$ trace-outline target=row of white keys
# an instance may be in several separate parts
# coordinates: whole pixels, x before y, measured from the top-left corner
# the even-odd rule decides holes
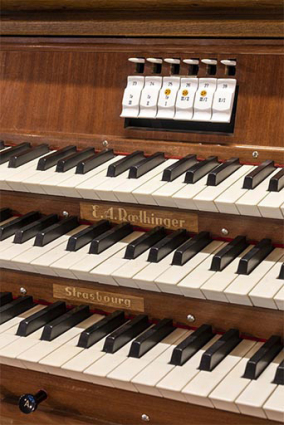
[[[69,269],[76,277],[78,279],[93,281],[93,277],[91,273],[90,273],[94,268],[98,266],[109,258],[113,257],[116,253],[127,246],[127,244],[139,237],[143,232],[132,232],[132,233],[99,254],[90,254],[86,253],[81,259],[81,260],[72,265]]]
[[[276,421],[283,423],[284,421],[284,402],[283,404],[284,396],[284,386],[282,385],[278,385],[270,396],[265,403],[263,407],[263,409],[268,419]]]
[[[74,273],[73,274],[71,269],[73,265],[79,262],[85,258],[87,254],[88,255],[91,244],[91,242],[81,248],[77,251],[69,252],[64,256],[54,262],[50,266],[55,274],[56,275],[64,278],[77,279],[76,275]]]
[[[137,274],[150,263],[147,260],[149,255],[150,249],[149,249],[135,259],[131,260],[124,259],[120,261],[120,267],[116,269],[116,270],[112,272],[111,276],[116,282],[120,286],[130,287],[135,288],[139,288],[133,278]]]
[[[185,176],[186,172],[182,174],[172,182],[167,182],[161,187],[153,193],[153,197],[158,205],[163,206],[172,207],[176,207],[176,205],[172,197],[176,193],[182,189],[186,186],[187,186],[187,183],[184,183]]]
[[[153,181],[151,180],[158,175],[162,177],[162,174],[165,168],[167,168],[171,163],[170,159],[166,161],[151,170],[140,177],[135,179],[133,178],[129,179],[129,178],[124,179],[124,180],[119,186],[115,187],[114,195],[118,201],[122,202],[137,203],[137,200],[133,194],[134,191],[149,181]]]
[[[243,165],[237,170],[219,184],[216,186],[206,186],[205,189],[195,196],[193,200],[198,210],[209,211],[214,212],[218,212],[218,209],[215,203],[215,201],[222,193],[239,180],[243,181],[243,177],[247,174],[252,170],[253,166]]]
[[[63,243],[67,244],[68,238],[74,234],[78,232],[78,227],[61,236],[49,243],[42,247],[34,246],[31,247],[23,253],[12,258],[11,261],[15,263],[15,266],[19,268],[22,271],[37,273],[36,267],[32,264],[35,260],[48,252],[52,252],[57,246]]]
[[[278,309],[284,311],[284,287],[282,287],[277,293],[274,297],[274,300],[276,304]]]
[[[249,294],[249,296],[254,306],[266,308],[277,309],[277,305],[274,298],[277,294],[284,286],[284,280],[278,278],[280,273],[281,267],[284,261],[284,254],[274,265],[264,277],[259,282],[252,290]]]
[[[249,275],[238,275],[236,279],[226,288],[224,292],[229,302],[238,304],[247,305],[253,305],[253,304],[249,296],[249,294],[256,285],[269,271],[274,265],[283,255],[283,249],[279,248],[275,248]]]
[[[81,333],[90,326],[94,324],[103,318],[103,315],[94,314],[83,321],[79,323],[51,341],[45,341],[41,340],[37,342],[34,346],[25,351],[21,352],[17,357],[22,363],[24,367],[30,370],[34,370],[42,372],[46,372],[45,367],[39,362],[49,356],[51,357],[55,351],[59,360],[60,354],[63,350],[68,352],[69,355],[75,355],[74,352],[77,353],[75,349],[77,344]]]
[[[114,387],[125,390],[131,391],[138,392],[138,391],[133,381],[133,379],[149,365],[154,361],[160,357],[165,351],[171,348],[173,344],[183,336],[183,339],[193,331],[184,332],[179,329],[175,329],[174,331],[170,333],[167,337],[157,344],[140,358],[129,357],[122,363],[106,376],[111,380]]]
[[[174,193],[169,202],[172,204],[172,202],[174,203],[177,208],[197,210],[198,209],[194,201],[194,198],[208,186],[206,184],[207,180],[207,176],[205,176],[193,184],[186,184],[179,190],[175,193]]]
[[[283,219],[284,217],[284,188],[283,188],[278,192],[268,192],[268,194],[259,202],[257,206],[260,213],[262,217],[272,218],[279,219]]]
[[[9,248],[8,245],[5,250],[0,251],[0,267],[17,270],[19,270],[19,267],[11,260],[15,257],[22,254],[30,248],[32,247],[35,241],[35,237],[34,237],[25,242],[20,244],[16,244],[11,241]]]
[[[262,373],[256,380],[252,380],[236,400],[236,404],[241,413],[262,418],[266,418],[266,415],[263,406],[268,398],[273,392],[276,389],[277,385],[273,383],[273,379],[274,379],[277,368],[281,362],[284,358],[284,351],[282,350],[267,367]]]
[[[177,294],[185,294],[189,290],[188,282],[193,285],[200,285],[203,281],[201,276],[202,270],[206,270],[210,268],[213,256],[215,252],[227,244],[220,241],[213,241],[183,265],[181,266],[170,265],[162,274],[155,279],[156,284],[162,292]],[[198,287],[191,286],[195,295]],[[194,275],[193,279],[189,276]],[[199,270],[196,274],[195,271]],[[197,275],[197,280],[195,279]]]

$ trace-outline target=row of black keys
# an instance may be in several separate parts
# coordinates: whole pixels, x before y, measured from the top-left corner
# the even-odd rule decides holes
[[[149,249],[148,261],[156,263],[175,250],[172,265],[182,266],[202,250],[212,241],[209,232],[203,231],[190,238],[189,233],[184,229],[179,229],[168,235],[164,227],[158,226],[147,232],[126,246],[125,259],[133,260]],[[31,212],[0,226],[0,241],[14,235],[14,243],[23,243],[35,236],[34,246],[42,247],[79,226],[78,218],[73,216],[60,220],[55,213],[44,217],[38,212]],[[114,226],[107,220],[102,220],[90,226],[69,237],[65,251],[75,252],[90,243],[89,254],[97,254],[101,253],[133,232],[133,227],[128,223],[124,223]],[[270,239],[263,239],[241,258],[238,265],[237,274],[250,274],[274,249]],[[212,271],[221,271],[235,259],[242,252],[249,246],[245,236],[238,236],[214,255],[211,266]],[[7,218],[12,212],[7,208],[0,210],[0,221]],[[284,279],[284,263],[280,272],[279,279]]]
[[[152,327],[147,315],[139,315],[131,320],[127,320],[123,311],[115,311],[83,331],[79,338],[78,346],[87,349],[106,336],[103,351],[113,354],[133,339],[128,357],[140,358],[170,334],[175,328],[171,319],[163,319]],[[44,326],[40,340],[51,341],[89,317],[91,313],[88,306],[83,304],[68,311],[64,302],[58,301],[33,314],[20,322],[17,332],[18,336],[25,337]],[[200,327],[174,348],[170,363],[177,366],[181,366],[214,337],[211,325],[204,324]],[[237,329],[230,329],[202,355],[199,370],[212,371],[242,340]],[[256,379],[283,348],[280,336],[273,336],[247,361],[244,378]],[[33,307],[33,298],[29,296],[19,297],[13,301],[11,292],[0,293],[0,324],[5,322]],[[278,367],[274,382],[283,385],[284,360]]]
[[[218,185],[242,166],[239,161],[239,158],[234,157],[221,164],[216,156],[212,156],[202,161],[198,161],[196,155],[189,154],[164,170],[162,178],[163,181],[171,182],[184,173],[186,173],[184,182],[193,184],[203,177],[207,175],[207,186],[213,186]],[[105,150],[95,154],[94,148],[87,148],[78,152],[76,146],[72,145],[63,148],[44,157],[39,159],[37,170],[44,171],[56,165],[56,172],[65,172],[76,167],[76,174],[84,174],[115,157],[113,150]],[[109,165],[106,175],[110,177],[116,177],[129,169],[129,178],[139,178],[161,164],[166,160],[164,153],[158,152],[146,158],[143,151],[136,151]],[[0,164],[9,161],[9,167],[16,168],[49,152],[49,147],[46,143],[33,148],[26,142],[0,153]],[[267,160],[245,176],[243,187],[246,189],[253,189],[257,186],[276,169],[273,161]],[[268,191],[280,191],[284,186],[284,170],[282,167],[278,173],[271,178],[269,184]]]

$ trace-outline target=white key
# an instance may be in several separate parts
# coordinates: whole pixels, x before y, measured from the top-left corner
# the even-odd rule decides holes
[[[68,242],[64,241],[63,242],[39,257],[34,260],[30,263],[34,269],[36,273],[38,273],[52,276],[56,276],[56,274],[51,266],[55,261],[65,256],[69,252],[66,251],[67,243]],[[72,231],[72,234],[75,234],[83,230],[89,226],[81,225]]]
[[[18,355],[17,359],[21,360],[25,368],[42,372],[45,372],[45,369],[43,365],[39,363],[41,359],[46,357],[53,352],[81,334],[84,329],[104,317],[100,315],[93,315],[92,318],[88,318],[70,329],[51,341],[45,341],[41,340],[37,342],[34,346]]]
[[[224,291],[225,294],[229,302],[238,304],[247,305],[253,305],[249,296],[249,294],[255,286],[266,274],[280,258],[283,252],[280,248],[275,248],[249,275],[239,275]]]
[[[283,219],[283,216],[281,210],[281,205],[283,204],[284,200],[284,189],[283,189],[278,192],[270,192],[259,202],[257,206],[260,213],[262,217],[272,218],[279,219]]]
[[[75,276],[79,279],[93,281],[93,277],[89,272],[102,263],[106,260],[111,257],[117,252],[126,247],[127,244],[131,241],[133,237],[133,233],[125,237],[125,238],[111,246],[111,247],[105,250],[101,253],[97,255],[95,254],[86,254],[80,261],[73,265],[70,269]]]
[[[120,262],[120,267],[111,274],[112,277],[116,282],[119,286],[124,286],[128,287],[139,288],[133,279],[134,275],[139,272],[149,264],[147,261],[149,254],[150,249],[146,251],[135,259],[131,260],[121,259]]]
[[[249,173],[253,166],[243,165],[236,171],[224,180],[217,186],[208,186],[194,198],[194,202],[196,205],[197,209],[201,210],[214,212],[218,212],[218,209],[214,201],[226,190],[233,184],[240,179],[243,179],[243,176]]]
[[[135,385],[130,381],[156,359],[176,341],[180,337],[180,333],[175,330],[165,338],[159,343],[157,344],[140,358],[129,357],[122,363],[110,373],[107,376],[111,381],[115,388],[119,388],[125,390],[137,392]]]
[[[274,391],[265,403],[263,407],[263,409],[268,419],[276,421],[283,423],[284,421],[284,402],[283,404],[284,396],[284,386],[282,385],[278,385]]]
[[[88,243],[88,244],[81,248],[77,251],[71,252],[66,253],[66,255],[57,260],[53,263],[50,266],[54,273],[59,276],[64,278],[77,279],[70,269],[71,269],[73,265],[74,265],[80,261],[85,258],[85,257],[88,253],[91,245],[91,243]]]
[[[91,274],[94,281],[105,284],[117,286],[117,282],[115,280],[111,275],[116,270],[121,266],[122,260],[124,260],[125,250],[126,252],[126,247],[125,247],[101,264],[91,270],[90,274]],[[130,242],[136,239],[144,234],[143,232],[132,232],[132,238],[133,238]]]
[[[25,177],[23,181],[26,191],[33,193],[47,194],[41,186],[41,182],[42,182],[51,178],[55,175],[56,166],[54,166],[50,168],[50,169],[42,171],[41,170],[35,171],[35,173],[31,175],[27,178]]]
[[[58,185],[59,190],[60,190],[62,195],[70,197],[76,197],[80,198],[81,196],[78,190],[77,191],[77,186],[79,186],[88,180],[95,179],[95,177],[104,172],[106,173],[106,171],[110,165],[118,160],[122,156],[116,156],[90,171],[85,174],[76,174],[76,173],[69,178]]]
[[[262,418],[266,418],[263,406],[266,401],[276,388],[276,384],[273,384],[272,382],[274,378],[276,370],[279,364],[284,358],[284,353],[282,350],[256,380],[251,381],[250,383],[236,400],[236,403],[241,413]]]
[[[131,193],[147,182],[152,180],[155,176],[163,172],[166,167],[167,169],[169,160],[168,160],[153,169],[137,179],[128,179],[123,181],[120,185],[115,188],[115,196],[118,201],[122,202],[137,203],[135,196]]]
[[[252,347],[241,360],[225,377],[210,394],[209,397],[215,408],[223,410],[230,411],[236,413],[240,413],[240,412],[235,402],[237,398],[250,383],[252,381],[243,377],[248,360],[254,355],[263,344],[259,342],[255,344],[252,340]]]
[[[64,172],[56,172],[56,170],[52,176],[47,176],[47,178],[42,181],[41,181],[40,185],[43,190],[44,190],[45,194],[52,195],[61,196],[62,194],[59,185],[70,178],[71,177],[75,175],[76,167],[74,167],[69,170]]]
[[[231,351],[231,353],[224,358],[211,372],[204,371],[200,371],[190,383],[183,388],[182,393],[185,395],[187,402],[208,407],[213,407],[212,401],[210,400],[209,395],[214,389],[225,377],[241,360],[252,347],[255,343],[253,341],[243,340]]]
[[[274,300],[276,304],[278,309],[280,310],[284,310],[284,287],[282,287],[277,293],[274,297]]]
[[[240,259],[251,249],[253,248],[253,245],[249,245],[244,251],[240,253],[238,257],[231,262],[231,263],[220,272],[216,273],[202,285],[201,290],[204,295],[207,299],[215,301],[228,302],[228,300],[224,292],[225,290],[238,276],[236,273],[237,271]]]
[[[259,281],[259,282],[253,289],[249,294],[249,296],[254,306],[260,307],[267,308],[277,309],[277,306],[273,298],[277,293],[284,285],[284,280],[278,279],[280,272],[280,270],[284,260],[284,256],[282,256],[269,271],[264,278]],[[283,249],[282,251],[283,255],[284,253]]]
[[[281,206],[281,211],[284,218],[284,202]]]
[[[163,172],[161,172],[152,179],[133,191],[132,194],[136,199],[139,204],[157,205],[156,204],[156,203],[152,195],[152,194],[166,183],[165,181],[162,181],[162,178]],[[173,164],[178,161],[177,160],[173,160],[171,159],[167,161],[167,167]]]
[[[245,215],[256,216],[261,217],[261,215],[258,205],[268,194],[268,187],[270,179],[280,170],[277,169],[265,179],[255,188],[252,190],[250,190],[246,193],[239,199],[237,200],[236,205],[241,215]]]
[[[221,335],[216,335],[206,344],[183,365],[181,366],[176,366],[164,377],[160,380],[156,386],[159,391],[163,397],[170,399],[186,402],[186,398],[182,392],[182,390],[199,372],[199,367],[201,359],[203,353],[221,337]]]
[[[183,173],[177,178],[173,181],[172,182],[168,182],[153,193],[152,195],[158,205],[163,206],[176,207],[175,201],[173,200],[172,196],[187,185],[184,181],[186,173]]]
[[[5,249],[4,251],[0,252],[0,267],[12,269],[19,270],[19,269],[15,263],[14,265],[13,258],[23,253],[33,246],[35,239],[36,238],[32,238],[27,241],[23,243],[19,244],[12,243],[10,248]]]
[[[222,213],[233,214],[241,214],[235,204],[237,200],[241,198],[244,194],[248,192],[248,190],[243,188],[244,179],[241,178],[234,183],[226,190],[219,196],[214,200],[217,210]],[[250,171],[254,171],[253,170],[258,167],[252,167]]]
[[[75,337],[65,343],[38,361],[39,367],[43,367],[44,371],[51,374],[62,376],[67,376],[66,371],[62,367],[63,365],[85,349],[77,346],[80,338],[80,332]],[[94,314],[84,321],[84,324],[81,323],[81,331],[82,331],[102,319],[103,317],[102,315]]]
[[[14,235],[11,236],[7,238],[2,241],[0,241],[0,252],[2,252],[7,249],[11,248],[13,245]]]
[[[214,254],[225,246],[227,244],[220,241],[215,241],[210,245],[212,246],[210,255],[191,272],[184,277],[178,284],[178,288],[183,295],[195,298],[206,299],[201,290],[202,285],[212,276],[217,272],[215,272],[210,270],[211,265]]]
[[[175,204],[176,207],[183,209],[197,210],[198,209],[194,201],[195,196],[196,196],[205,189],[207,188],[206,184],[207,180],[207,175],[206,175],[199,180],[193,184],[185,184],[185,186],[174,194],[173,193],[172,200]]]
[[[182,329],[176,329],[177,338],[174,343],[170,344],[167,349],[163,351],[161,355],[159,356],[132,379],[131,381],[139,392],[142,393],[161,397],[162,396],[159,390],[156,386],[158,382],[172,370],[175,366],[170,364],[170,362],[173,350],[179,343],[189,335],[189,332]]]
[[[182,266],[171,265],[165,272],[155,279],[155,282],[158,286],[162,292],[177,294],[183,294],[181,290],[178,285],[181,281],[197,267],[202,263],[220,246],[220,242],[214,241],[208,245]]]

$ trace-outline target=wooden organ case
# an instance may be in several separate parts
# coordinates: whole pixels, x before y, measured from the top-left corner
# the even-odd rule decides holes
[[[282,1],[194,1],[189,0],[129,2],[125,0],[111,1],[31,1],[3,0],[1,32],[1,123],[0,178],[2,219],[0,235],[1,294],[12,293],[14,300],[3,301],[2,309],[20,297],[32,296],[36,304],[45,305],[64,300],[68,306],[88,305],[93,313],[105,315],[121,309],[128,319],[146,314],[151,324],[166,318],[172,319],[175,327],[184,333],[207,324],[216,335],[225,335],[233,329],[237,330],[242,339],[258,346],[276,338],[276,344],[260,355],[264,371],[247,382],[243,389],[264,377],[283,353],[284,268],[283,233],[284,205],[283,92],[283,30]],[[272,383],[274,376],[266,381],[271,391],[250,410],[245,401],[238,403],[241,392],[222,409],[211,396],[222,382],[204,378],[210,390],[201,402],[201,393],[183,401],[158,390],[162,375],[150,390],[130,390],[100,381],[86,381],[55,372],[46,373],[15,356],[5,357],[5,332],[9,334],[8,319],[1,319],[0,333],[1,393],[1,423],[136,424],[147,422],[154,424],[271,424],[283,421],[283,407],[273,407],[274,393],[283,394],[283,357],[278,370],[278,383]],[[76,226],[95,224],[105,219],[113,226],[128,222],[132,230],[148,233],[159,225],[168,237],[183,228],[187,238],[205,233],[210,240],[192,256],[204,251],[210,258],[234,240],[238,249],[238,235],[246,238],[242,250],[224,251],[217,269],[197,263],[170,286],[171,262],[158,274],[153,267],[153,276],[125,284],[115,279],[115,262],[125,260],[114,251],[101,275],[83,272],[71,278],[40,262],[34,268],[19,265],[9,253],[13,247],[12,235],[22,230],[18,225],[7,230],[6,224],[31,212],[39,212],[37,218],[57,214],[62,221],[77,216]],[[111,179],[101,170],[101,186],[93,164],[88,170],[95,176],[91,186],[82,185],[83,191],[76,192],[79,183],[88,180],[87,172],[72,184],[75,168],[68,169],[70,184],[64,185],[65,178],[54,179],[55,167],[36,171],[39,158],[71,145],[81,157],[84,166],[89,162],[85,159],[103,152],[111,152],[109,159],[123,159],[139,150],[141,161],[159,152],[157,167],[172,166],[185,157],[183,172],[160,184],[162,176],[149,167],[141,176],[145,185],[130,183],[126,171]],[[237,264],[250,243],[257,253],[246,264],[246,280],[225,285],[218,296],[209,286],[227,273],[237,279]],[[25,415],[18,409],[18,399],[23,394],[35,394],[40,390],[47,392],[47,398],[32,415]],[[195,172],[191,186],[205,182],[192,196],[184,179],[187,169],[209,158],[215,164],[198,178]],[[236,345],[217,355],[220,369]],[[26,143],[22,150],[7,157],[8,150]],[[210,172],[215,179],[210,188],[205,179]],[[17,317],[12,312],[9,317],[15,327]],[[223,172],[214,175],[214,170],[223,165]],[[226,373],[233,378],[234,365]],[[212,243],[216,245],[215,250],[205,251]],[[15,244],[22,254],[28,251]],[[160,364],[152,357],[157,371]],[[209,273],[199,285],[203,273]],[[240,357],[251,358],[246,351]],[[196,375],[205,373],[196,367]],[[41,177],[49,171],[50,179]],[[164,269],[164,282],[159,277]],[[64,255],[57,249],[58,259]],[[235,269],[226,270],[234,262]],[[224,259],[226,267],[219,266]]]

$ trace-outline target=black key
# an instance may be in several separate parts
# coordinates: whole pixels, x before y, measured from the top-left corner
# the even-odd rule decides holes
[[[280,385],[284,385],[284,360],[282,360],[282,361],[277,368],[273,382],[275,384]]]
[[[56,172],[65,172],[75,167],[83,160],[84,160],[94,154],[94,148],[91,147],[74,153],[69,156],[58,161],[56,168]]]
[[[130,167],[129,172],[128,178],[134,178],[136,179],[142,176],[161,164],[166,160],[164,153],[160,152],[158,152],[148,157],[143,159],[134,165]]]
[[[123,223],[116,226],[104,233],[95,238],[91,243],[89,254],[99,254],[117,242],[124,238],[131,233],[132,233],[133,229],[130,223]]]
[[[67,331],[89,317],[90,313],[89,306],[84,305],[80,305],[67,312],[53,320],[45,325],[40,339],[46,341],[51,341],[53,340]]]
[[[262,239],[259,243],[252,248],[252,249],[241,258],[238,267],[237,274],[249,275],[260,263],[262,261],[272,252],[274,248],[271,243],[271,239]]]
[[[42,144],[36,147],[32,148],[31,148],[21,153],[17,153],[17,154],[11,157],[10,156],[8,167],[11,168],[17,168],[49,152],[49,146],[46,144]]]
[[[214,169],[218,166],[219,166],[218,157],[214,156],[210,156],[212,157],[209,157],[205,160],[199,162],[194,165],[187,171],[184,182],[189,184],[193,184],[198,181],[203,177]]]
[[[167,255],[178,247],[188,239],[188,234],[186,229],[179,229],[167,236],[151,247],[147,261],[156,263],[160,261]]]
[[[178,247],[174,254],[172,265],[177,265],[181,266],[188,261],[199,252],[212,241],[209,232],[205,231],[201,232]]]
[[[92,325],[81,333],[78,344],[78,347],[87,348],[91,347],[94,344],[116,329],[117,329],[126,322],[125,315],[123,311],[115,311],[98,322]]]
[[[7,220],[7,219],[12,217],[12,212],[10,208],[4,208],[0,209],[0,222]]]
[[[20,336],[25,337],[29,335],[53,320],[62,315],[66,313],[66,307],[65,302],[59,301],[50,305],[39,311],[24,319],[20,323],[16,335]]]
[[[269,184],[268,191],[275,192],[279,192],[284,186],[284,167],[283,167],[270,179]]]
[[[14,317],[18,316],[25,311],[30,309],[34,306],[33,301],[33,297],[31,296],[25,296],[23,297],[19,297],[16,299],[0,307],[0,324],[2,324],[6,322]]]
[[[182,174],[192,166],[198,162],[196,155],[192,155],[190,154],[181,159],[173,164],[169,166],[164,170],[162,178],[162,181],[165,181],[170,182],[174,180]]]
[[[93,155],[82,161],[77,164],[76,170],[76,174],[85,174],[91,170],[92,170],[104,163],[115,157],[115,155],[112,148],[109,150],[105,150]]]
[[[75,228],[79,226],[78,220],[76,216],[72,216],[64,219],[39,232],[36,236],[34,244],[34,246],[38,246],[42,247],[46,245],[61,236],[67,233]]]
[[[206,324],[200,327],[185,339],[178,345],[174,348],[170,362],[172,364],[178,366],[182,366],[189,359],[209,341],[213,338],[212,327]]]
[[[1,150],[5,148],[5,145],[3,140],[0,140],[0,148]]]
[[[200,364],[199,369],[206,371],[212,371],[242,340],[239,336],[239,331],[236,329],[230,329],[218,340],[210,347],[203,353]]]
[[[103,233],[107,231],[111,228],[111,225],[109,221],[105,220],[102,220],[97,223],[82,230],[74,235],[70,236],[69,240],[68,238],[67,246],[66,250],[69,251],[73,251],[73,252],[78,250],[90,242],[95,238]]]
[[[116,177],[126,171],[132,166],[144,159],[144,152],[142,151],[136,151],[131,154],[122,158],[109,166],[107,172],[107,176],[110,177]]]
[[[171,319],[163,319],[153,327],[149,329],[132,342],[129,353],[129,357],[137,358],[141,358],[141,357],[155,346],[162,340],[168,336],[169,334],[175,330]]]
[[[244,189],[253,189],[258,186],[261,182],[275,170],[274,161],[268,160],[266,160],[260,165],[249,173],[249,174],[245,176],[243,186]]]
[[[131,260],[136,258],[156,243],[166,236],[166,232],[164,227],[157,226],[150,231],[145,233],[132,242],[130,242],[127,246],[124,258],[127,259]]]
[[[15,146],[11,147],[11,148],[4,151],[5,152],[0,152],[0,164],[2,164],[9,161],[11,157],[12,157],[28,150],[31,146],[31,144],[27,142],[25,142]]]
[[[276,335],[270,337],[248,361],[246,365],[245,372],[243,377],[249,379],[256,380],[272,361],[282,349],[283,347],[280,336],[274,336]]]
[[[211,266],[210,270],[218,272],[222,271],[225,267],[233,261],[239,254],[245,250],[248,246],[245,236],[238,236],[228,244],[215,254],[212,260]]]
[[[122,326],[107,337],[105,341],[104,346],[102,351],[113,354],[130,341],[149,327],[148,316],[146,315],[138,315],[133,319],[129,321]]]
[[[0,292],[0,307],[4,305],[13,301],[12,293],[10,292]]]
[[[280,270],[280,273],[278,279],[280,279],[284,280],[284,264],[283,262]]]
[[[35,236],[40,231],[52,225],[57,222],[58,222],[58,218],[57,214],[51,214],[43,217],[38,220],[31,223],[21,228],[15,232],[15,236],[13,242],[14,243],[19,244],[23,243],[28,240]]]
[[[228,177],[231,175],[241,167],[241,165],[239,162],[239,158],[231,158],[225,162],[221,164],[213,170],[208,174],[207,182],[207,186],[216,186],[218,185]]]
[[[18,217],[1,226],[0,227],[0,240],[3,240],[13,235],[18,229],[31,223],[38,220],[41,216],[42,215],[38,212],[35,211],[28,213],[20,217]]]
[[[47,170],[56,165],[58,161],[66,157],[72,155],[70,154],[76,152],[76,146],[72,145],[63,148],[44,157],[39,159],[37,166],[37,170],[43,171]]]

